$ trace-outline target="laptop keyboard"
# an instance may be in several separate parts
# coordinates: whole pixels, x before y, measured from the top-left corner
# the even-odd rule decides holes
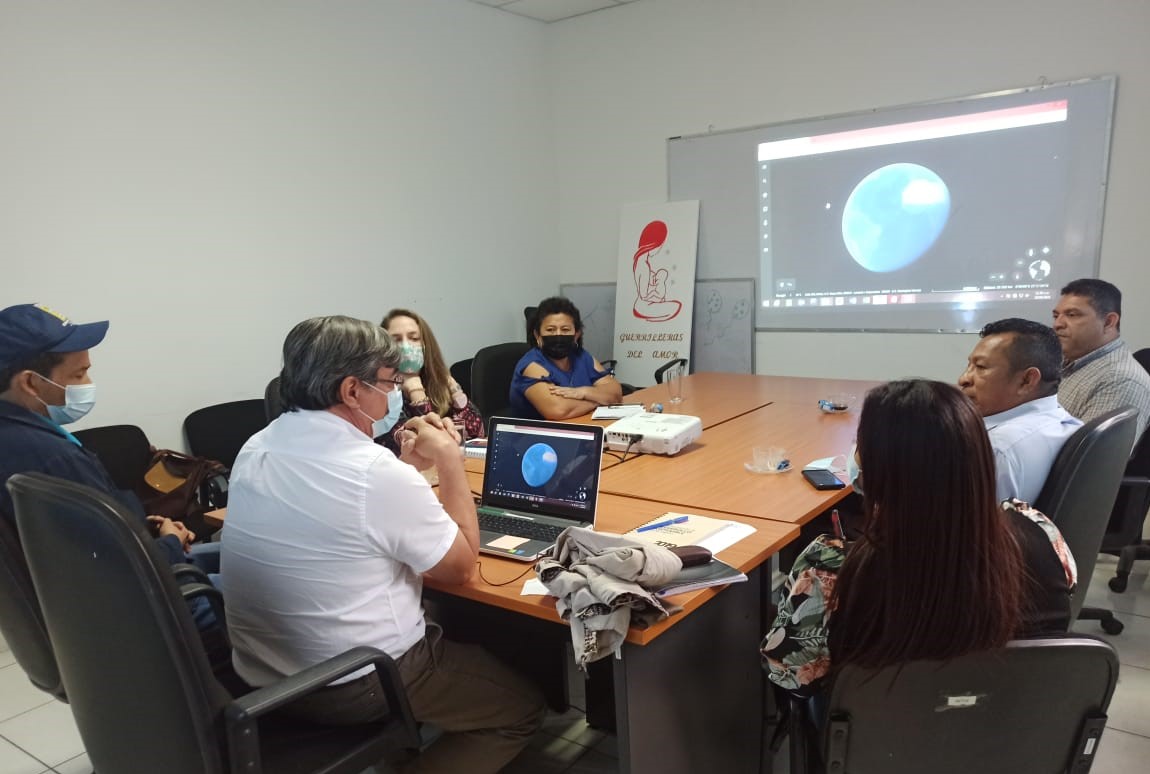
[[[553,543],[563,530],[557,526],[534,522],[481,510],[477,513],[479,526],[482,530],[538,540]]]

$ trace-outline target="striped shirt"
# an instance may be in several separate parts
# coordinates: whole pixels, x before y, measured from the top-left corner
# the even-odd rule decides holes
[[[1069,413],[1085,422],[1118,408],[1132,407],[1138,410],[1136,439],[1140,438],[1150,419],[1150,375],[1134,358],[1125,342],[1119,338],[1075,360],[1064,364],[1058,395],[1059,402]]]

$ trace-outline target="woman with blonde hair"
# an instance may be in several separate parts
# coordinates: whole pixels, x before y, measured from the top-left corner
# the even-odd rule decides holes
[[[381,325],[400,347],[401,357],[397,372],[403,379],[402,390],[404,403],[401,420],[389,435],[393,440],[406,419],[431,413],[451,419],[464,438],[479,438],[485,435],[483,417],[456,381],[452,378],[437,341],[426,321],[413,311],[397,308],[388,312]]]

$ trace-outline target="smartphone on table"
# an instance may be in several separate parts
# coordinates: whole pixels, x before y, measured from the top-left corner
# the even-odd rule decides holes
[[[803,476],[816,490],[831,490],[840,489],[845,487],[845,483],[828,470],[822,469],[805,469],[801,471]]]

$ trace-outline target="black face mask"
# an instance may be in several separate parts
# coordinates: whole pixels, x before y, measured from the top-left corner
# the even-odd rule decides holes
[[[542,341],[540,348],[544,355],[551,359],[560,360],[568,357],[576,348],[576,341],[574,335],[549,335],[540,337]]]

